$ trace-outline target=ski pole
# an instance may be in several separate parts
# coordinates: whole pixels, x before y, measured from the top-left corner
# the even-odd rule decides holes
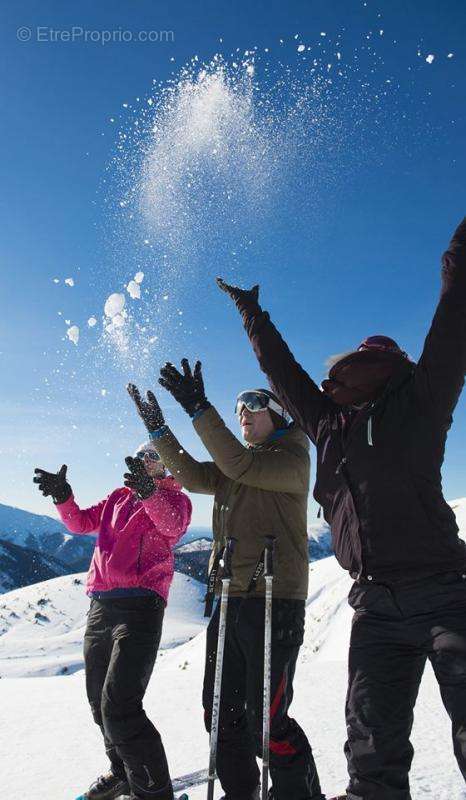
[[[212,708],[212,713],[210,737],[210,750],[208,778],[207,800],[213,800],[214,787],[216,778],[216,763],[220,708],[223,661],[229,593],[231,578],[231,559],[235,541],[231,537],[227,542],[223,555],[223,571],[221,580],[222,586],[217,647],[215,675]]]
[[[268,792],[269,759],[270,747],[270,716],[271,694],[271,650],[272,628],[272,601],[274,537],[267,536],[264,554],[264,575],[266,587],[265,602],[264,650],[264,678],[263,701],[263,735],[262,758],[262,800],[267,800]]]

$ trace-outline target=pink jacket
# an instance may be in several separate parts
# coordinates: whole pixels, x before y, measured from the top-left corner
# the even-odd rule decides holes
[[[153,590],[167,600],[174,572],[174,562],[173,547],[187,529],[191,519],[191,502],[171,476],[157,481],[157,491],[146,500],[140,501],[129,488],[124,487],[114,490],[107,498],[91,508],[80,510],[72,495],[65,503],[56,506],[63,522],[71,533],[80,534],[99,533],[87,580],[87,593],[122,588],[140,587]]]

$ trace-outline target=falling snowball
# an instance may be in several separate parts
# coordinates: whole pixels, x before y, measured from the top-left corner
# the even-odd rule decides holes
[[[139,284],[135,280],[131,280],[126,287],[129,294],[132,299],[140,299],[141,295],[141,289]]]
[[[300,53],[304,51],[305,51],[305,45],[301,44],[300,44],[297,49],[298,52]]]
[[[97,319],[94,317],[90,317],[88,320],[88,326],[90,327],[94,327],[97,323]]]
[[[72,325],[67,331],[67,335],[70,341],[77,345],[79,340],[79,327],[75,325]]]
[[[432,64],[435,58],[436,57],[432,54],[429,54],[425,59],[427,63]]]
[[[106,396],[107,392],[108,391],[104,388],[102,389],[101,390],[101,396]]]
[[[247,75],[251,77],[254,76],[255,69],[253,65],[251,64],[250,64],[246,67],[246,71]]]
[[[116,314],[112,319],[112,324],[114,328],[120,328],[124,326],[125,322],[125,317],[121,314]]]
[[[59,283],[59,279],[58,278],[54,278],[53,281],[56,285],[57,284]]]
[[[447,56],[448,59],[450,59],[454,57],[454,54],[453,53],[449,53]]]
[[[141,284],[143,281],[144,277],[144,273],[140,271],[139,272],[138,271],[134,277],[134,280],[137,284]]]
[[[70,278],[66,278],[64,282],[65,282],[65,284],[71,287],[75,286],[74,285],[74,281],[73,278],[69,277]]]
[[[124,295],[120,293],[113,293],[108,297],[104,307],[104,311],[106,316],[112,319],[117,315],[121,313],[125,305],[126,300]]]

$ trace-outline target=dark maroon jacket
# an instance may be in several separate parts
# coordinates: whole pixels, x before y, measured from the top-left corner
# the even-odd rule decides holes
[[[442,494],[441,474],[446,438],[463,385],[466,368],[466,217],[458,228],[442,261],[442,288],[440,300],[418,364],[406,362],[390,382],[382,397],[356,414],[337,405],[322,392],[297,362],[266,313],[254,302],[241,307],[244,324],[260,364],[272,387],[290,414],[309,436],[317,448],[317,475],[314,495],[331,527],[335,553],[340,564],[353,575],[376,580],[400,580],[452,570],[466,570],[466,546],[459,538],[455,516]]]

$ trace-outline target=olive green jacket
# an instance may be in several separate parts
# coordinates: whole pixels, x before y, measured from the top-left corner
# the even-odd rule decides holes
[[[232,434],[214,408],[210,407],[194,421],[194,427],[212,458],[213,462],[198,462],[184,450],[170,430],[156,440],[157,449],[163,461],[176,480],[190,492],[214,495],[213,525],[214,542],[210,564],[229,536],[237,540],[233,555],[230,595],[245,596],[265,543],[264,537],[272,534],[275,538],[274,577],[274,597],[291,599],[307,599],[308,581],[307,500],[309,488],[310,459],[308,438],[299,428],[294,427],[278,432],[261,446],[245,446]],[[264,594],[264,581],[261,577],[252,596]]]

